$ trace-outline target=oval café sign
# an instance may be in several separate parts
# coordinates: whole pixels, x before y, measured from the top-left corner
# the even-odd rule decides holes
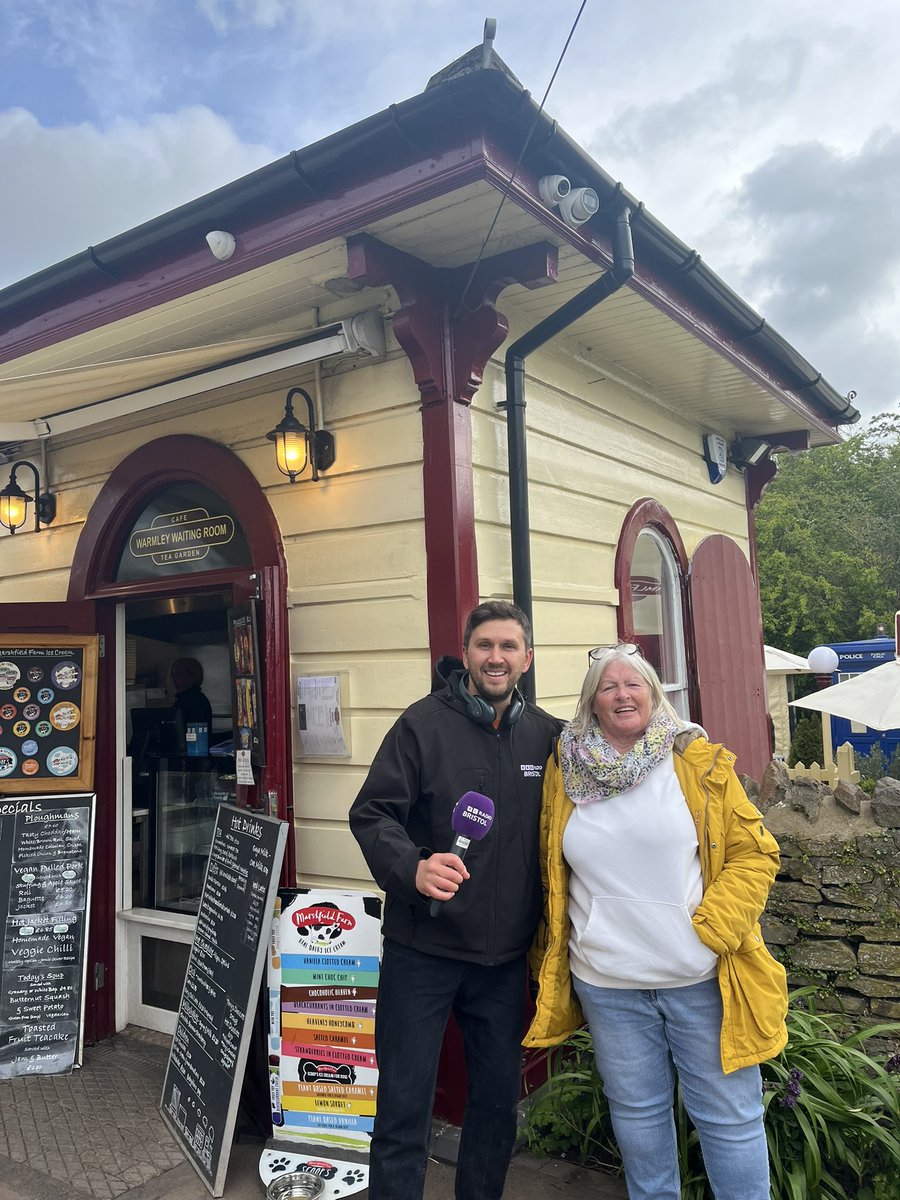
[[[179,562],[201,560],[207,556],[212,546],[228,543],[234,538],[235,523],[232,517],[225,515],[211,516],[206,509],[199,507],[172,513],[161,514],[154,518],[149,527],[134,530],[130,536],[128,546],[130,554],[136,558],[150,557],[155,565],[161,566]]]

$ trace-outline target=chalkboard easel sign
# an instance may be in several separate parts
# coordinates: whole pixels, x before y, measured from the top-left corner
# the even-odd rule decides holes
[[[161,1099],[161,1114],[213,1197],[222,1195],[257,1001],[268,949],[279,876],[288,830],[287,823],[223,803],[218,809],[190,956]]]
[[[98,651],[98,637],[66,634],[0,634],[0,795],[45,792],[88,791],[93,787]]]
[[[2,926],[2,958],[0,962],[0,1079],[26,1075],[64,1074],[81,1063],[94,808],[95,796],[84,794],[0,797],[0,922]]]

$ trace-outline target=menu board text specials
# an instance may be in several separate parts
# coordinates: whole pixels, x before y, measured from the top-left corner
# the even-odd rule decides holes
[[[81,1058],[94,808],[94,795],[0,797],[0,917],[3,923],[2,966],[0,970],[0,1078],[31,1074],[59,1074],[68,1072]]]
[[[213,1196],[222,1195],[251,1033],[252,1021],[260,990],[288,825],[251,810],[222,804],[218,809],[189,961],[161,1101],[162,1115]]]

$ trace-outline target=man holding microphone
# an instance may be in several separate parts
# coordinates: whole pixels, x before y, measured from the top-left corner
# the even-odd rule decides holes
[[[526,983],[526,958],[543,908],[537,845],[543,771],[562,723],[523,699],[517,685],[533,659],[531,624],[521,608],[494,600],[472,610],[464,631],[462,661],[444,657],[436,664],[436,690],[407,708],[385,737],[350,813],[350,825],[376,881],[385,892],[384,945],[376,1020],[376,1052],[379,1068],[378,1105],[370,1157],[369,1200],[420,1200],[423,1192],[436,1074],[443,1035],[450,1013],[454,1012],[464,1040],[469,1089],[457,1165],[456,1200],[500,1200],[515,1138]],[[466,859],[452,851],[455,836],[479,827],[480,831],[455,843]]]

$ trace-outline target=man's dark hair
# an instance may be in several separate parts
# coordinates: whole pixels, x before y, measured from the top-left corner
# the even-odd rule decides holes
[[[463,638],[463,648],[467,647],[471,639],[474,630],[481,624],[491,620],[512,620],[518,623],[522,629],[527,650],[533,647],[533,636],[531,623],[527,615],[520,607],[513,603],[505,601],[487,601],[473,609],[469,615],[465,626]]]

